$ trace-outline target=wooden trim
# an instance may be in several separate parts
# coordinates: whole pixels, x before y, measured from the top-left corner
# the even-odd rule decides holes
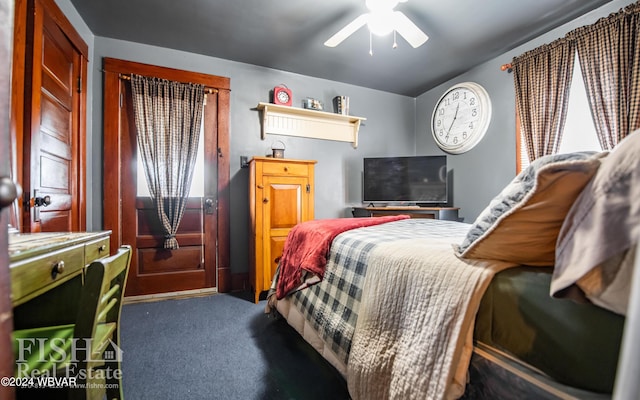
[[[24,103],[25,81],[26,73],[25,68],[27,28],[27,0],[16,0],[14,11],[13,47],[12,62],[10,136],[12,139],[12,154],[14,157],[13,162],[14,180],[22,185],[24,190],[23,148],[24,116]],[[18,217],[16,229],[21,231],[24,225],[22,220],[23,212],[23,202],[19,200],[17,203],[17,213]]]
[[[43,6],[49,15],[61,28],[77,50],[82,54],[83,58],[88,59],[88,46],[84,41],[64,14],[56,4],[54,0],[35,0]]]
[[[88,60],[84,55],[80,55],[80,81],[81,87],[79,103],[79,112],[80,120],[78,121],[79,137],[78,143],[79,147],[78,156],[79,156],[78,187],[78,195],[79,231],[86,231],[87,213],[87,205],[86,198],[87,194],[86,185],[87,180],[86,175],[87,143],[86,138],[87,134],[86,126],[87,122],[87,76]]]
[[[121,197],[121,138],[119,134],[120,108],[120,98],[123,94],[120,88],[120,81],[117,73],[104,72],[104,88],[103,99],[104,103],[103,116],[104,124],[103,151],[104,155],[103,166],[103,226],[108,227],[112,231],[110,252],[114,253],[122,243],[122,233],[121,228],[122,216]]]
[[[145,64],[110,58],[103,58],[103,68],[105,72],[113,72],[126,75],[132,73],[140,75],[157,77],[159,78],[183,82],[199,83],[211,88],[222,90],[223,89],[230,90],[230,78],[216,76],[207,74]]]
[[[218,195],[218,291],[224,293],[231,290],[230,249],[230,140],[230,125],[229,121],[230,111],[230,91],[226,89],[220,89],[218,96]]]
[[[104,78],[104,184],[103,223],[106,228],[112,230],[111,252],[121,245],[122,237],[121,227],[123,222],[121,203],[122,170],[121,153],[122,145],[119,133],[120,109],[121,83],[119,75],[132,73],[183,82],[201,83],[208,87],[218,89],[218,93],[208,96],[218,96],[217,107],[217,171],[218,219],[217,232],[218,251],[217,258],[217,287],[219,292],[228,292],[231,288],[231,279],[229,257],[230,196],[229,192],[230,174],[229,145],[229,124],[230,78],[223,77],[109,58],[103,59]]]
[[[521,154],[522,148],[522,144],[521,137],[522,139],[521,131],[521,127],[520,118],[517,106],[516,105],[515,114],[515,123],[516,145],[516,175],[520,173],[522,169]]]

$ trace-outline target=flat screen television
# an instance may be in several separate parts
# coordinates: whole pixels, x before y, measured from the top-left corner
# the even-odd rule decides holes
[[[447,161],[445,155],[433,156],[386,157],[372,158],[364,158],[363,191],[363,203],[370,203],[378,202],[395,204],[414,203],[421,206],[427,206],[447,203]]]

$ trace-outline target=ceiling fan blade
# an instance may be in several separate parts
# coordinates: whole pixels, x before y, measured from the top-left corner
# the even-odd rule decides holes
[[[394,28],[412,47],[416,48],[422,45],[428,40],[428,36],[417,27],[406,15],[399,11],[394,11]]]
[[[363,14],[358,17],[335,34],[324,43],[325,46],[330,47],[335,47],[356,31],[366,24],[370,15],[368,14]]]

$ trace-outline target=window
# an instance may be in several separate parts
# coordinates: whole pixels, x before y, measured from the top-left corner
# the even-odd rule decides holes
[[[189,197],[204,197],[204,122],[205,118],[203,113],[200,131],[200,137],[198,143],[197,155],[193,173],[192,183],[190,188]],[[142,162],[142,157],[137,157],[137,197],[150,197],[150,192],[147,183]]]
[[[599,143],[589,106],[585,87],[580,66],[577,57],[575,58],[573,76],[570,92],[566,123],[563,132],[559,152],[566,153],[580,151],[602,151]],[[517,168],[517,173],[528,166],[529,162],[526,150],[526,145],[519,124],[519,118],[517,115],[517,149],[519,161]]]

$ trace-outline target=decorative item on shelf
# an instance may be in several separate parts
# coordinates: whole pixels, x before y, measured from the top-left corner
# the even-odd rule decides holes
[[[324,109],[323,108],[322,102],[316,99],[311,98],[307,98],[303,100],[303,108],[307,109],[318,110],[320,111]]]
[[[334,110],[335,113],[343,115],[349,115],[349,97],[347,96],[335,96],[333,100]]]
[[[273,88],[272,95],[272,103],[278,105],[291,106],[292,104],[292,93],[290,89],[286,87],[286,85],[282,84]]]
[[[272,157],[275,158],[280,158],[278,159],[284,158],[284,154],[285,146],[283,142],[281,141],[277,141],[272,144]]]

